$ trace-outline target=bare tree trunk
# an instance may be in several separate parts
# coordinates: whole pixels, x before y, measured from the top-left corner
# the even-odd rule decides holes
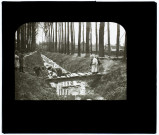
[[[73,22],[71,22],[71,52],[72,56],[74,53],[73,40]]]
[[[90,26],[90,22],[86,22],[86,56],[89,56],[89,40]]]
[[[32,26],[30,22],[29,25],[29,30],[28,43],[28,51],[31,51],[31,44],[32,40],[31,42],[32,38]]]
[[[17,50],[17,30],[14,35],[14,49]]]
[[[78,43],[78,55],[80,58],[81,54],[81,48],[80,44],[81,40],[81,22],[79,22],[79,30]]]
[[[24,25],[24,50],[22,51],[26,52],[26,45],[27,41],[26,36],[26,22]]]
[[[120,26],[121,25],[117,24],[117,35],[116,48],[116,57],[120,56],[119,55],[119,48],[120,42],[119,44],[120,32]]]
[[[24,33],[24,25],[22,25],[21,28],[21,50],[19,51],[23,52],[25,48]]]
[[[68,31],[67,38],[67,54],[69,54],[69,22],[67,22],[68,26],[67,27]]]
[[[91,50],[91,55],[92,53],[92,29],[90,25],[90,38]]]
[[[52,23],[53,33],[53,53],[55,51],[54,48],[54,25],[53,24],[55,23]]]
[[[101,22],[100,24],[99,37],[99,55],[100,57],[104,57],[104,22]]]
[[[74,23],[73,24],[73,49],[75,53],[76,44],[75,41],[75,34]]]
[[[34,51],[36,47],[36,30],[35,26],[36,28],[36,23],[34,23],[36,22],[32,23],[32,51]]]
[[[52,36],[53,32],[52,23],[50,23],[51,30],[50,41],[50,47],[51,53],[53,51],[52,48]]]
[[[66,38],[66,21],[65,24],[65,55],[67,51],[66,50],[67,43]]]
[[[97,26],[97,21],[96,23],[96,55],[98,52],[98,39]]]
[[[127,36],[125,31],[125,40],[124,53],[124,61],[126,61],[127,55]]]
[[[29,47],[29,23],[27,23],[26,26],[26,51],[29,52],[29,49],[28,51]]]
[[[108,54],[110,57],[111,53],[110,40],[110,35],[109,22],[107,22],[107,26],[108,34]]]
[[[50,24],[48,22],[48,27],[49,31],[48,40],[49,50],[47,51],[51,51],[50,38],[51,34],[50,29]]]
[[[20,32],[20,28],[18,28],[17,33],[17,49],[19,52],[21,47],[20,38],[20,34],[21,36]]]
[[[61,52],[64,53],[63,40],[64,42],[63,37],[63,21],[62,23],[62,45],[61,43],[62,48]]]
[[[59,25],[58,26],[59,38],[59,54],[61,51],[61,25],[62,24],[58,23]]]
[[[57,52],[57,32],[58,34],[57,29],[57,21],[56,24],[56,32],[55,45],[55,52]]]
[[[83,54],[84,52],[84,21],[83,23]]]

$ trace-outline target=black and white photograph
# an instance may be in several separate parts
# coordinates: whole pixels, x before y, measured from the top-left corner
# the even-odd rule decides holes
[[[26,23],[18,28],[15,34],[15,99],[18,100],[126,100],[127,97],[126,92],[127,81],[126,64],[127,57],[126,56],[126,48],[127,44],[126,31],[120,24],[112,22],[33,22],[29,23]]]
[[[88,2],[63,2],[41,1],[2,2],[2,133],[15,133],[19,134],[33,133],[44,134],[48,133],[59,134],[117,134],[155,134],[157,131],[157,101],[156,103],[157,95],[157,63],[157,3],[153,2]]]

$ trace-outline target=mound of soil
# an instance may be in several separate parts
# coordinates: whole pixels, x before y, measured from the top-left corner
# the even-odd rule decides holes
[[[44,66],[43,59],[42,61],[41,54],[37,52],[36,52],[31,55],[25,57],[25,61],[24,66],[25,64],[25,70],[24,68],[25,72],[31,73],[30,74],[34,75],[33,67],[34,68],[36,66],[40,66],[40,67]]]

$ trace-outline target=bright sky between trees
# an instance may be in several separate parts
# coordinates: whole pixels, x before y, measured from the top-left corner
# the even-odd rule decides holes
[[[110,44],[112,45],[116,45],[117,28],[117,23],[113,22],[111,22],[109,23],[110,31]],[[37,43],[39,43],[46,40],[45,37],[45,35],[43,29],[40,27],[38,27],[38,34],[36,40]],[[94,45],[96,42],[96,32],[95,28],[96,22],[91,22],[92,34],[92,44]],[[122,45],[123,47],[125,40],[125,30],[120,24],[120,45]],[[79,28],[79,22],[74,22],[75,36],[75,43],[78,44],[78,40]],[[107,23],[105,23],[104,34],[104,44],[106,45],[108,40],[107,37],[108,33],[107,35]],[[81,42],[83,42],[83,21],[81,24]],[[86,43],[86,22],[84,22],[84,40]],[[97,26],[98,36],[99,34],[100,22],[97,22]],[[71,35],[69,40],[71,41]],[[55,28],[55,24],[54,22],[54,26]],[[64,24],[63,22],[63,26],[64,28]],[[43,25],[43,23],[40,24]],[[58,39],[58,36],[57,37]]]

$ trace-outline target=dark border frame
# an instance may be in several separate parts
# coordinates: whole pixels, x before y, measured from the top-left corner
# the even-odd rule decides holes
[[[2,132],[5,133],[155,133],[156,131],[156,53],[156,46],[157,10],[155,2],[2,2],[2,49],[3,63],[2,67],[3,71],[2,76],[2,122]],[[127,91],[128,97],[126,101],[94,101],[90,102],[86,101],[15,101],[14,98],[14,45],[14,34],[16,30],[21,24],[29,22],[50,22],[63,21],[65,22],[70,21],[93,21],[116,22],[122,25],[125,29],[127,33],[127,42],[128,46],[127,50],[128,62],[127,60],[128,76]],[[64,13],[59,12],[63,9]]]

